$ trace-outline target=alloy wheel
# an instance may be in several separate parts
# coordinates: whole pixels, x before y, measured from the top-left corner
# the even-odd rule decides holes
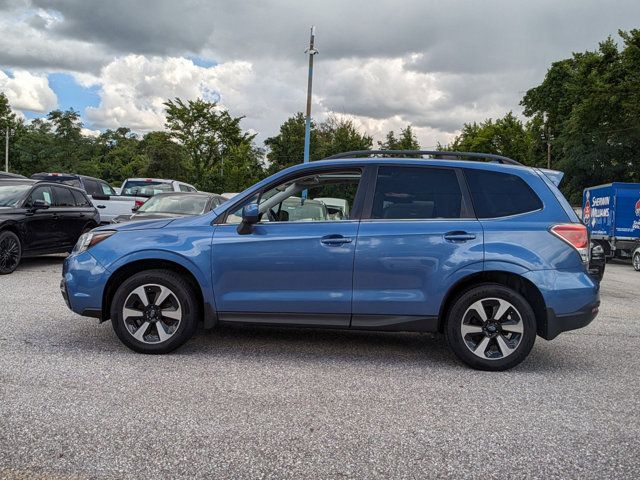
[[[122,311],[122,318],[125,326],[130,335],[139,342],[150,344],[162,343],[170,339],[177,331],[183,317],[182,307],[175,293],[166,286],[155,284],[145,284],[136,288],[130,293],[125,301]]]
[[[633,259],[633,266],[636,271],[640,271],[640,252],[638,252],[634,254]]]
[[[17,240],[12,236],[7,236],[0,241],[0,271],[11,271],[16,268],[20,260],[20,246]]]
[[[524,327],[521,315],[511,303],[501,298],[486,298],[474,302],[465,312],[461,326],[461,332],[463,340],[468,349],[477,356],[483,359],[498,360],[509,356],[517,349],[523,337]]]

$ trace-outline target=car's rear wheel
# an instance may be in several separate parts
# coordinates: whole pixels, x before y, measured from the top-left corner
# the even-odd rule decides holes
[[[135,352],[155,354],[167,353],[177,348],[186,342],[196,330],[198,318],[198,305],[193,286],[180,274],[167,270],[150,270],[135,274],[123,283],[116,292],[111,307],[111,317],[114,330],[121,341]]]
[[[21,243],[17,235],[10,231],[0,232],[0,275],[9,274],[13,272],[18,266],[20,262],[22,253]]]
[[[635,252],[632,260],[633,266],[636,271],[640,271],[640,252]]]
[[[458,296],[449,312],[445,331],[448,343],[457,357],[472,368],[491,371],[497,371],[509,369],[523,361],[532,349],[536,335],[536,324],[534,312],[525,298],[514,290],[499,284],[483,284],[468,290]]]

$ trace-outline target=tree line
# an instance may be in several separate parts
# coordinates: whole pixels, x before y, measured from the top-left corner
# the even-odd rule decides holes
[[[241,129],[242,117],[234,117],[214,103],[200,99],[186,101],[175,99],[166,101],[166,122],[164,130],[139,135],[124,127],[105,131],[96,136],[84,135],[79,112],[54,110],[44,118],[23,123],[12,111],[5,95],[0,92],[0,129],[11,128],[10,156],[12,171],[28,175],[42,171],[74,172],[102,178],[116,185],[127,177],[168,177],[190,182],[203,190],[212,192],[239,191],[270,174],[302,161],[304,146],[304,115],[296,113],[281,125],[277,134],[265,140],[263,147],[256,145],[255,135]],[[502,154],[533,166],[546,166],[550,150],[551,167],[566,172],[562,189],[572,203],[580,203],[583,187],[614,181],[640,182],[640,30],[619,31],[623,43],[619,46],[611,37],[600,43],[597,50],[578,53],[552,64],[541,84],[527,91],[521,102],[526,120],[522,121],[511,112],[500,118],[464,124],[458,136],[449,145],[439,145],[438,149]],[[344,151],[373,149],[372,136],[359,130],[352,120],[333,116],[322,122],[312,122],[310,142],[311,161]],[[420,149],[411,124],[397,134],[392,130],[377,145],[378,149]]]

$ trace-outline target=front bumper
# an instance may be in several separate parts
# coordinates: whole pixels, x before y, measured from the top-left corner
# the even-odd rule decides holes
[[[111,273],[106,269],[87,251],[80,254],[73,254],[65,259],[63,267],[63,275],[60,286],[62,295],[68,307],[73,311],[81,315],[102,319],[102,303],[104,288]]]

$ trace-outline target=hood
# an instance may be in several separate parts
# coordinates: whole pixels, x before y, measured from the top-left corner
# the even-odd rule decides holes
[[[172,219],[166,219],[162,220],[150,220],[121,223],[117,224],[111,224],[100,227],[95,230],[107,230],[126,231],[133,230],[156,229],[162,228],[172,222]]]

